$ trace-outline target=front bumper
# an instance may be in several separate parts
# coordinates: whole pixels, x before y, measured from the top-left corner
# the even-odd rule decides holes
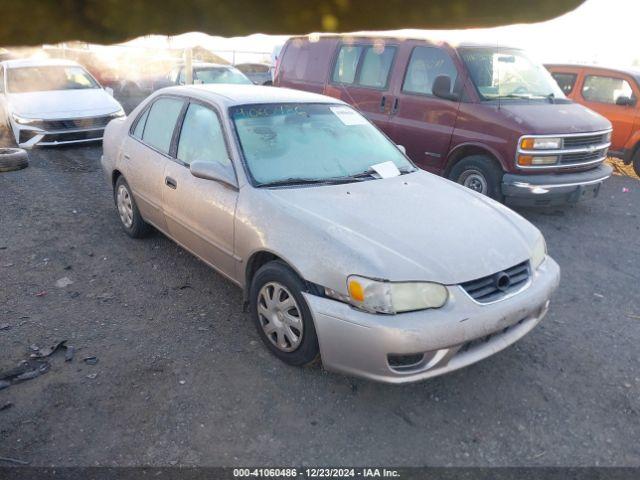
[[[47,131],[25,126],[19,126],[14,128],[16,142],[19,147],[28,149],[37,146],[50,146],[101,141],[104,133],[104,127],[84,129],[76,129],[53,131]]]
[[[584,172],[534,175],[504,174],[502,184],[502,191],[510,205],[528,206],[544,206],[572,204],[598,195],[601,184],[612,175],[613,168],[606,164],[602,164],[595,168]]]
[[[492,355],[514,343],[534,328],[546,314],[551,294],[559,284],[560,268],[550,256],[543,263],[533,275],[528,288],[513,296],[497,302],[483,305],[476,302],[459,286],[449,286],[450,299],[443,308],[395,315],[376,315],[357,310],[346,304],[334,300],[305,293],[315,323],[323,365],[325,369],[388,383],[404,383],[427,379],[459,369]],[[421,361],[409,367],[392,366],[389,356],[414,356],[424,354]]]

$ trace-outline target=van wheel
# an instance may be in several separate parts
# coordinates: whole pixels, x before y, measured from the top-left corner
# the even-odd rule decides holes
[[[274,261],[266,264],[257,271],[252,280],[250,290],[250,311],[262,341],[273,354],[285,363],[296,366],[302,366],[314,363],[319,357],[319,346],[312,316],[309,308],[302,294],[306,287],[300,277],[281,261]]]
[[[636,175],[640,178],[640,150],[638,150],[635,154],[633,158],[632,164]]]
[[[504,197],[501,190],[502,179],[504,172],[491,157],[480,155],[473,155],[463,159],[453,166],[449,175],[449,179],[466,187],[500,202],[504,202]]]

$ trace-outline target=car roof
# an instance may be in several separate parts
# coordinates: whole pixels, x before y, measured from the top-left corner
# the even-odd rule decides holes
[[[63,59],[38,59],[30,58],[28,59],[13,59],[4,61],[0,63],[4,65],[8,68],[30,67],[47,66],[80,66],[78,63],[71,60]]]
[[[268,86],[247,85],[239,84],[200,84],[170,87],[161,90],[157,92],[172,93],[184,96],[192,96],[205,100],[209,100],[227,107],[252,104],[283,103],[316,103],[343,104],[344,102],[334,98],[318,94],[292,89]]]
[[[544,65],[545,67],[554,68],[561,68],[584,69],[602,71],[611,71],[615,72],[629,75],[635,77],[637,80],[640,79],[640,69],[632,67],[615,67],[603,65],[574,64],[568,63],[549,63]]]
[[[460,40],[458,35],[452,33],[427,31],[422,34],[413,32],[405,35],[397,32],[370,32],[364,31],[344,34],[328,33],[317,33],[306,35],[293,36],[289,38],[288,42],[298,39],[314,42],[318,39],[329,39],[370,40],[376,40],[381,39],[399,41],[423,41],[435,45],[442,44],[447,45],[452,48],[482,48],[497,49],[496,43],[479,42]],[[516,46],[499,44],[500,50],[522,50],[522,48]]]

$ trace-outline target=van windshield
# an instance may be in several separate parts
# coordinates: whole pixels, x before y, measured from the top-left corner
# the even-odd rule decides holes
[[[461,48],[460,54],[480,95],[483,100],[506,99],[562,99],[566,98],[563,93],[544,66],[529,59],[522,50],[510,49],[469,48]]]
[[[375,127],[361,115],[350,107],[343,105],[296,103],[236,106],[229,110],[234,124],[247,167],[258,186],[262,186],[287,183],[292,184],[317,183],[340,183],[371,178],[371,166],[385,162],[393,162],[402,173],[416,171],[411,162]]]

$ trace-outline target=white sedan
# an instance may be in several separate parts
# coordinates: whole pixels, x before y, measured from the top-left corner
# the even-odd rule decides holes
[[[11,60],[0,62],[0,128],[4,122],[20,147],[29,148],[38,145],[52,145],[96,141],[101,140],[106,125],[111,120],[125,115],[121,105],[80,65],[75,62],[66,60]]]

